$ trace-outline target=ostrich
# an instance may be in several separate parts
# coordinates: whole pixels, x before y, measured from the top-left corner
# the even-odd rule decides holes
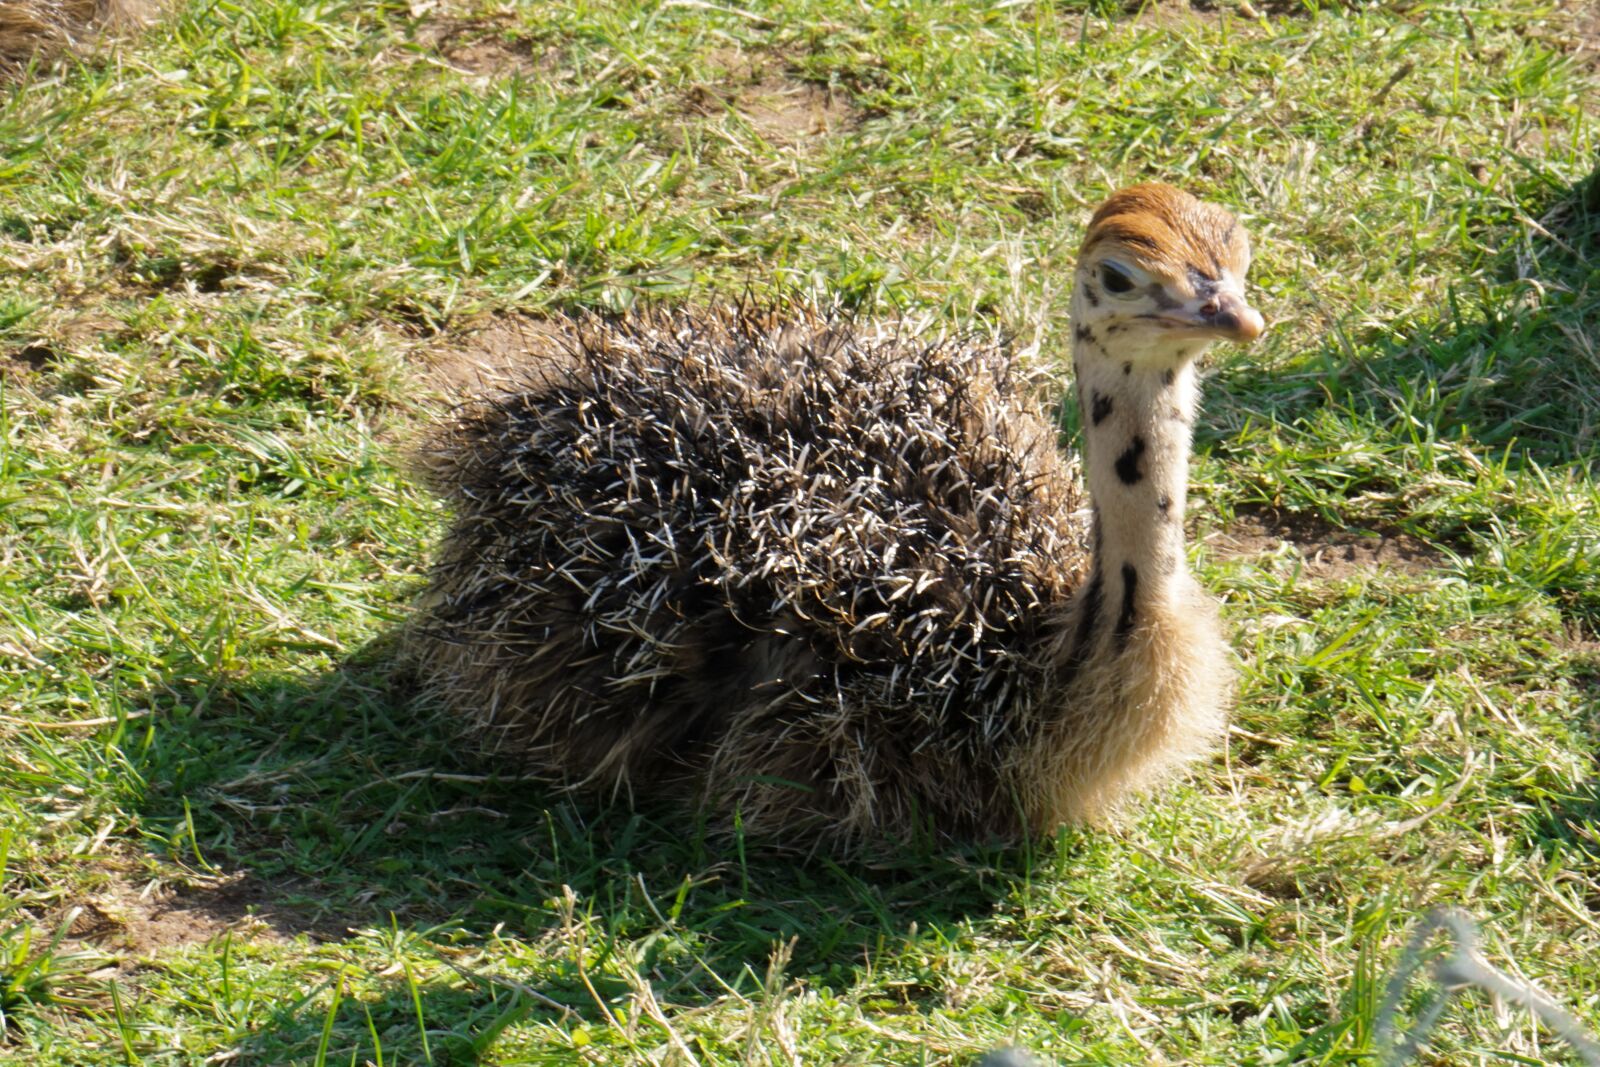
[[[1183,523],[1191,433],[1198,402],[1195,360],[1212,341],[1251,342],[1264,326],[1243,295],[1249,240],[1229,213],[1167,185],[1145,184],[1118,191],[1094,213],[1077,264],[1072,310],[1073,359],[1085,430],[1081,463],[1093,508],[1084,515],[1077,459],[1062,452],[1027,383],[997,344],[781,310],[659,311],[566,323],[567,341],[529,351],[517,385],[468,400],[420,450],[423,474],[455,512],[408,633],[425,690],[473,723],[495,753],[563,788],[678,797],[705,810],[713,824],[834,851],[928,833],[950,840],[1027,835],[1115,815],[1126,797],[1204,753],[1223,727],[1232,671],[1214,604],[1186,570]]]
[[[155,5],[149,0],[0,0],[0,83],[13,78],[35,60],[48,60],[77,47],[106,28],[137,26],[148,18]]]

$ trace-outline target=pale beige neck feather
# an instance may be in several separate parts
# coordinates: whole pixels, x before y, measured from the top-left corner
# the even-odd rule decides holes
[[[1096,517],[1095,566],[1104,621],[1123,639],[1144,612],[1171,610],[1187,585],[1183,527],[1192,431],[1199,398],[1193,356],[1175,352],[1132,351],[1114,335],[1101,337],[1091,328],[1074,326],[1074,365],[1082,407],[1084,467]]]

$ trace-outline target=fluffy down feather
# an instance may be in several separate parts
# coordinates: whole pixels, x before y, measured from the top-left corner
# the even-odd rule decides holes
[[[0,80],[15,77],[32,62],[50,59],[78,47],[104,29],[138,24],[148,18],[155,5],[147,0],[0,0]]]
[[[1024,382],[999,346],[785,312],[742,309],[573,320],[562,333],[569,341],[529,353],[515,384],[466,403],[421,451],[426,477],[455,511],[410,635],[430,691],[476,724],[499,752],[565,788],[662,792],[696,801],[722,823],[800,843],[827,834],[831,846],[933,831],[936,836],[1011,835],[1051,823],[1052,789],[1024,777],[1063,771],[1037,752],[1059,730],[1073,663],[1068,606],[1089,562],[1078,480]]]

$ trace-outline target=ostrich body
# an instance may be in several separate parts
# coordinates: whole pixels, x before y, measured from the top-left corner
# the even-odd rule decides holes
[[[1083,522],[1077,473],[1006,356],[995,346],[771,312],[649,313],[616,322],[580,320],[560,350],[531,353],[519,385],[469,401],[423,451],[425,473],[455,510],[410,635],[426,687],[523,768],[566,787],[691,796],[723,826],[834,847],[932,832],[948,838],[1021,835],[1107,815],[1125,795],[1203,752],[1222,726],[1230,672],[1213,605],[1185,570],[1182,523],[1190,433],[1198,402],[1193,360],[1212,339],[1252,340],[1263,324],[1242,297],[1248,242],[1229,214],[1164,185],[1120,191],[1095,213],[1077,265],[1073,334],[1093,521]]]
[[[145,20],[154,5],[146,0],[0,0],[0,83],[13,78],[35,60],[48,60],[77,47],[107,27],[134,26]]]

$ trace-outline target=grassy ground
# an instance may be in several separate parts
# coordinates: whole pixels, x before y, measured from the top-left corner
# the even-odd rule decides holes
[[[1600,1026],[1600,487],[1600,186],[1581,187],[1600,150],[1593,13],[1536,0],[1420,0],[1381,11],[1284,2],[1247,14],[1014,2],[515,3],[248,0],[181,7],[163,31],[0,95],[0,1061],[24,1064],[962,1064],[1011,1042],[1063,1063],[1371,1063],[1376,1010],[1410,924],[1432,903],[1460,905],[1483,920],[1487,956]],[[1262,345],[1214,360],[1195,482],[1197,570],[1226,603],[1244,678],[1229,749],[1118,832],[1070,832],[1035,848],[902,857],[850,868],[711,846],[677,816],[562,804],[477,762],[391,679],[384,646],[420,582],[440,516],[399,462],[434,367],[494,314],[781,289],[1009,328],[1037,360],[1061,360],[1070,262],[1088,206],[1116,185],[1144,177],[1175,181],[1234,207],[1256,235],[1259,302],[1275,325]],[[1568,1055],[1520,1013],[1469,994],[1446,1013],[1425,1063],[1538,1063]]]

